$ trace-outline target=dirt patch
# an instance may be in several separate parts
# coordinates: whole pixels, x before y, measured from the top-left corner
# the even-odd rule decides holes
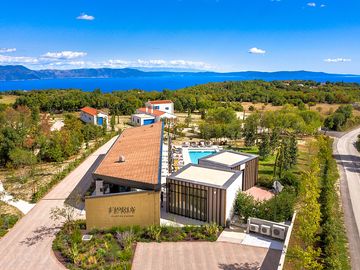
[[[14,215],[21,217],[23,214],[15,207],[8,204],[4,202],[0,201],[0,210],[1,214]]]

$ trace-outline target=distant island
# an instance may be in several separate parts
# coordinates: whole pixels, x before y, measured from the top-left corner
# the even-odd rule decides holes
[[[232,72],[223,73],[217,72],[206,72],[202,71],[196,72],[185,72],[163,71],[143,71],[138,69],[128,68],[117,69],[107,68],[93,68],[60,70],[51,69],[39,70],[33,70],[21,65],[8,65],[4,66],[0,66],[0,81],[40,80],[76,78],[138,78],[142,77],[181,76],[202,77],[200,76],[213,77],[221,76],[229,79],[236,78],[236,80],[252,80],[256,79],[265,80],[320,80],[335,80],[347,77],[360,77],[360,75],[344,74],[331,74],[322,72],[300,71],[289,71],[267,72],[252,71]]]

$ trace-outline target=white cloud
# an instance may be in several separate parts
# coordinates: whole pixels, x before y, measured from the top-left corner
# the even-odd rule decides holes
[[[323,60],[328,63],[332,63],[347,62],[351,62],[352,60],[348,58],[327,58],[329,59],[325,59]]]
[[[58,52],[47,52],[46,54],[42,55],[42,57],[52,59],[73,59],[83,57],[87,55],[87,53],[86,52],[68,51],[62,51]]]
[[[10,65],[15,64],[38,64],[39,62],[39,60],[38,59],[33,57],[15,56],[0,55],[0,63],[2,64],[6,64]]]
[[[94,16],[83,13],[80,14],[80,15],[75,18],[79,20],[84,20],[91,21],[95,19],[95,18]]]
[[[103,67],[114,68],[124,68],[128,67],[133,68],[173,68],[184,69],[207,70],[213,70],[217,68],[207,63],[201,61],[197,61],[178,59],[171,60],[157,59],[140,59],[134,60],[112,59],[101,61],[85,61],[81,59],[77,59],[88,55],[84,52],[70,51],[60,51],[58,52],[48,52],[38,57],[18,56],[11,56],[0,54],[0,64],[19,65],[24,65],[30,68],[42,69],[53,68],[59,69],[80,68],[99,68]]]
[[[17,51],[16,50],[16,48],[0,48],[0,53],[9,53]]]
[[[308,5],[306,6],[312,7],[316,7],[316,3],[314,2],[310,2],[306,4]]]
[[[265,50],[254,47],[250,49],[247,51],[251,54],[265,54],[266,52]]]
[[[325,4],[321,4],[320,7],[323,8],[327,6]]]
[[[134,61],[123,60],[117,59],[111,59],[100,64],[100,66],[103,66],[115,68],[133,67],[160,68],[177,68],[192,69],[207,70],[215,68],[207,63],[201,61],[179,60],[172,60],[154,59],[146,60],[142,59],[138,59]]]

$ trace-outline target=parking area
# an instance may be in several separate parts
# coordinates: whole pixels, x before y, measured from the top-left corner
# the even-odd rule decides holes
[[[280,250],[251,246],[227,242],[165,242],[163,243],[138,243],[134,257],[132,269],[135,270],[150,269],[163,270],[174,269],[178,270],[205,269],[209,270],[213,269],[236,270],[256,270],[254,269],[268,270],[277,269],[281,254]]]

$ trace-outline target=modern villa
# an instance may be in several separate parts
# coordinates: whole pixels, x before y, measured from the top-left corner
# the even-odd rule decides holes
[[[85,197],[86,219],[88,228],[102,228],[111,227],[117,225],[140,225],[144,226],[160,223],[160,202],[162,143],[163,133],[163,124],[161,122],[150,125],[127,129],[118,138],[93,173],[93,177],[96,184],[95,191],[92,196]]]
[[[247,190],[254,186],[257,182],[258,170],[258,157],[254,155],[230,151],[221,151],[198,159],[198,165],[190,163],[167,178],[167,211],[180,215],[208,222],[215,222],[223,226],[228,225],[233,215],[233,205],[237,192]]]
[[[133,125],[138,126],[148,125],[159,122],[163,119],[175,120],[176,116],[174,114],[174,103],[170,100],[157,100],[153,101],[149,101],[145,103],[145,107],[137,109],[136,113],[131,116],[131,121]]]
[[[233,151],[221,151],[213,154],[209,156],[205,157],[199,159],[199,164],[202,165],[212,167],[225,168],[236,171],[241,171],[243,174],[242,191],[245,191],[255,186],[258,180],[258,162],[259,164],[258,156],[250,154],[237,152]]]
[[[80,118],[83,122],[101,126],[105,123],[108,125],[108,115],[94,108],[89,107],[85,107],[80,110]]]
[[[206,222],[215,222],[223,226],[228,225],[233,215],[233,206],[237,192],[241,192],[255,185],[257,181],[257,156],[234,152],[224,151],[213,153],[199,159],[199,164],[190,163],[172,174],[166,177],[165,189],[161,190],[161,181],[163,161],[163,122],[126,129],[116,141],[93,173],[93,178],[96,186],[93,194],[85,198],[87,224],[88,228],[103,228],[118,225],[139,225],[144,226],[152,224],[160,224],[160,197],[165,197],[166,212]],[[162,191],[164,196],[160,196]]]

